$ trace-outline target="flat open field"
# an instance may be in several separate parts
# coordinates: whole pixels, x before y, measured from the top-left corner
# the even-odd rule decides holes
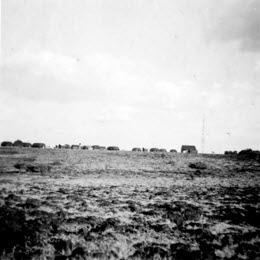
[[[258,164],[232,157],[226,157],[222,155],[194,155],[184,154],[69,150],[13,149],[0,149],[0,254],[3,259],[134,259],[260,259],[260,169]]]

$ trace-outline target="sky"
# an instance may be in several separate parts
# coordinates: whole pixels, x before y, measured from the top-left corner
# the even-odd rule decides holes
[[[204,135],[204,152],[222,153],[226,150],[260,149],[260,1],[256,0],[175,0],[1,0],[1,65],[0,100],[0,139],[12,141],[19,139],[30,142],[43,142],[50,146],[58,144],[116,145],[123,149],[130,149],[134,147],[154,147],[180,150],[181,145],[195,145],[199,151],[203,152],[202,139]]]

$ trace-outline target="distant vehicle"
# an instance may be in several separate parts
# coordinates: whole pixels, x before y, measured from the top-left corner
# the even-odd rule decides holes
[[[183,145],[181,148],[181,153],[198,153],[198,152],[195,146],[193,145]]]
[[[173,153],[177,153],[177,150],[173,149],[171,149],[170,152]]]
[[[141,152],[142,151],[141,148],[133,148],[132,151],[137,152]]]
[[[109,146],[108,145],[107,150],[112,151],[119,151],[120,150],[119,147],[115,146]]]
[[[142,148],[143,153],[144,152],[148,152],[148,149],[146,148]]]
[[[151,147],[150,152],[160,152],[160,149],[156,148],[152,148]]]
[[[9,141],[3,141],[1,144],[2,147],[13,147],[13,143]]]
[[[47,146],[43,143],[33,143],[31,147],[34,148],[38,148],[45,149],[46,147]]]

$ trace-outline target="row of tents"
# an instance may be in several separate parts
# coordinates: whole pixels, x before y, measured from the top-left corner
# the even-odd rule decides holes
[[[118,146],[108,146],[108,147],[97,145],[91,145],[93,146],[85,145],[74,145],[76,144],[71,145],[67,144],[63,145],[60,144],[55,146],[56,149],[72,149],[93,150],[103,150],[118,151],[120,150]],[[28,142],[23,142],[20,140],[16,140],[14,143],[7,141],[2,142],[1,145],[3,147],[24,147],[31,148],[29,147],[36,148],[46,148],[46,145],[43,143],[34,143],[32,144]],[[181,153],[197,153],[196,147],[192,145],[183,145],[181,148]],[[134,152],[148,152],[147,148],[142,148],[136,147],[131,150]],[[149,151],[152,152],[161,152],[165,153],[168,151],[165,149],[155,148],[151,148]],[[169,152],[173,153],[177,153],[177,150],[173,149],[172,148]]]
[[[118,151],[120,150],[119,147],[115,146],[108,146],[107,148],[104,146],[95,145],[91,146],[87,145],[70,145],[69,144],[61,145],[60,144],[55,146],[56,149],[74,149],[78,150],[76,149],[89,150],[111,150]]]
[[[17,140],[13,143],[9,141],[3,141],[1,144],[2,147],[18,147],[23,148],[21,147],[28,148],[46,148],[46,145],[43,143],[34,143],[32,144],[28,142],[22,142],[21,140]]]
[[[118,151],[120,150],[119,147],[115,146],[108,146],[107,148],[104,146],[95,145],[91,146],[85,145],[82,146],[78,145],[71,145],[71,146],[68,144],[62,145],[58,144],[60,145],[56,145],[55,148],[60,149],[74,149],[93,150],[114,150]],[[181,152],[184,153],[197,153],[197,150],[195,146],[189,145],[183,145],[181,148]],[[134,152],[148,152],[148,150],[147,148],[142,148],[136,147],[131,150]],[[151,148],[149,151],[152,152],[162,152],[166,153],[168,151],[165,149],[155,148]],[[174,153],[178,153],[176,149],[172,149],[168,152]]]

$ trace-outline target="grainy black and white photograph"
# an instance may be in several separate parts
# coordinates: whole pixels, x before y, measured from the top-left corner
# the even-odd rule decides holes
[[[144,259],[163,260],[260,260],[260,0],[25,0],[0,0],[1,16],[0,144],[0,260],[13,260],[140,260]]]

